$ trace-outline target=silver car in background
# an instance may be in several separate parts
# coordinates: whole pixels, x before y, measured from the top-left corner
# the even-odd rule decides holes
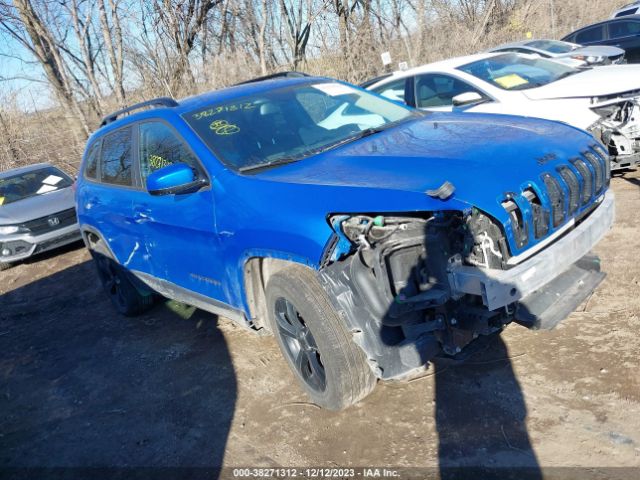
[[[617,47],[596,45],[592,46],[583,46],[578,44],[555,40],[541,39],[539,40],[528,40],[501,45],[488,51],[491,52],[512,52],[526,54],[536,54],[544,58],[550,59],[575,68],[603,65],[618,64],[625,62],[625,51]]]
[[[22,260],[31,256],[81,239],[81,235],[78,227],[74,199],[73,179],[57,168],[49,164],[37,164],[0,173],[0,271],[10,267],[12,263]]]

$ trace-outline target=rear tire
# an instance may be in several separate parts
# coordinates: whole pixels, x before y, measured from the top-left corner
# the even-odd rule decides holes
[[[13,265],[12,263],[2,262],[0,262],[0,271],[4,271],[10,269]]]
[[[270,277],[266,291],[269,323],[287,362],[304,389],[315,403],[324,408],[336,411],[344,409],[364,398],[375,388],[377,379],[371,370],[363,352],[354,342],[343,321],[332,306],[326,293],[311,269],[293,264]]]
[[[140,293],[130,278],[130,273],[114,261],[98,253],[92,252],[93,256],[103,288],[110,298],[111,302],[119,313],[126,316],[135,316],[143,313],[152,307],[154,303],[154,295]]]

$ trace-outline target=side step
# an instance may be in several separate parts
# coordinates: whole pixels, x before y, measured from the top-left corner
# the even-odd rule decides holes
[[[515,317],[516,322],[528,328],[535,330],[550,330],[567,317],[590,295],[607,275],[600,271],[600,259],[593,255],[585,255],[562,274],[536,291],[519,301]]]

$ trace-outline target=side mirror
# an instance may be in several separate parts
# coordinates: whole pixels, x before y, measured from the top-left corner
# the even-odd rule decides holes
[[[484,102],[486,98],[476,92],[464,92],[452,98],[452,102],[454,107],[470,106],[471,105]]]
[[[162,168],[150,174],[146,181],[146,186],[147,190],[150,194],[155,196],[173,194],[180,194],[194,192],[208,184],[207,180],[203,178],[198,178],[191,167],[183,163],[176,163]]]

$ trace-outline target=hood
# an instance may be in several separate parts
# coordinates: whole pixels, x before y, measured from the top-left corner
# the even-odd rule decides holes
[[[609,65],[589,69],[541,87],[521,91],[529,98],[535,100],[565,98],[592,97],[598,97],[636,90],[640,90],[640,65]]]
[[[304,200],[312,203],[321,202],[334,211],[354,211],[353,204],[361,205],[382,206],[399,192],[412,193],[412,197],[429,200],[429,206],[435,205],[440,209],[459,209],[466,206],[475,206],[500,218],[506,219],[500,204],[505,192],[519,191],[522,185],[530,181],[538,181],[541,173],[563,163],[594,142],[589,135],[565,124],[544,120],[502,115],[466,113],[434,113],[425,118],[410,122],[344,146],[292,164],[274,168],[255,175],[262,180],[319,186],[344,187],[350,189],[348,193],[329,195],[319,201],[317,197]],[[440,187],[446,180],[454,185],[455,193],[445,201],[428,197],[425,192]],[[406,210],[413,210],[414,206],[407,206]],[[360,193],[352,194],[356,187]]]
[[[15,202],[0,206],[0,225],[12,225],[43,217],[63,211],[75,207],[73,188],[69,187],[63,189],[31,197]]]
[[[582,47],[565,54],[565,56],[573,56],[577,55],[592,56],[612,57],[616,57],[625,54],[624,50],[616,47],[596,45],[592,46],[588,46]]]

